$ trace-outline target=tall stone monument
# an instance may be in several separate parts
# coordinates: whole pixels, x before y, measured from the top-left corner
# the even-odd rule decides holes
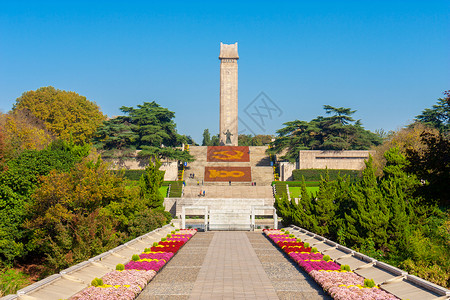
[[[238,69],[237,60],[239,59],[237,46],[237,42],[234,44],[226,44],[220,43],[220,52],[219,59],[221,60],[220,69],[220,145],[233,146],[238,146]]]

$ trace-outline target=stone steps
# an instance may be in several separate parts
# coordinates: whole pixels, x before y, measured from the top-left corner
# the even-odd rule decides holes
[[[183,198],[199,198],[199,193],[204,190],[207,198],[273,198],[272,186],[235,186],[234,182],[232,186],[227,185],[223,185],[189,186],[185,186]]]
[[[252,168],[252,182],[256,182],[257,185],[271,185],[273,178],[273,172],[269,158],[265,153],[267,147],[263,146],[249,146],[250,154],[250,162],[207,162],[207,146],[190,146],[190,154],[196,157],[196,161],[189,163],[185,170],[185,174],[184,179],[187,186],[194,186],[198,184],[213,185],[227,185],[227,182],[220,182],[208,183],[204,182],[205,166],[216,167],[220,166],[225,167],[243,167],[248,166]],[[240,182],[242,183],[233,182],[233,185],[237,185],[248,186],[252,184],[249,182]],[[189,177],[190,174],[195,174],[194,178]]]

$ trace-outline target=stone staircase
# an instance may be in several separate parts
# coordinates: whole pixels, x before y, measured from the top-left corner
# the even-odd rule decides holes
[[[196,184],[209,186],[228,185],[228,182],[204,182],[205,166],[216,167],[220,166],[225,167],[244,167],[248,166],[252,168],[252,181],[256,183],[259,186],[270,186],[273,180],[273,172],[269,158],[265,153],[267,147],[263,146],[249,146],[250,154],[250,162],[207,162],[207,146],[190,146],[190,152],[196,159],[196,161],[189,163],[185,170],[184,180],[185,180],[187,186],[196,186]],[[251,182],[234,182],[231,184],[239,186],[251,186]],[[195,174],[194,178],[189,178],[189,174]]]
[[[273,209],[266,209],[273,206],[274,201],[272,188],[273,172],[269,158],[265,153],[267,147],[249,146],[250,156],[250,162],[207,162],[207,146],[190,146],[190,153],[197,159],[185,168],[184,178],[186,185],[180,198],[166,198],[164,204],[168,211],[182,219],[183,209],[188,216],[205,215],[205,207],[207,210],[209,230],[251,230],[250,218],[253,207],[260,207],[258,215],[273,216]],[[251,167],[251,181],[245,182],[232,181],[230,186],[229,181],[219,182],[204,182],[205,167]],[[190,174],[194,174],[194,178],[190,178]]]
[[[184,198],[198,198],[200,199],[204,197],[199,195],[201,191],[205,191],[205,198],[273,198],[273,192],[271,186],[231,186],[227,185],[223,185],[189,186],[184,187]]]

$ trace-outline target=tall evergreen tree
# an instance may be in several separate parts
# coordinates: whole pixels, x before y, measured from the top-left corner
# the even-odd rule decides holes
[[[313,205],[313,212],[315,216],[317,224],[317,233],[323,235],[328,235],[332,229],[336,208],[334,204],[334,199],[336,190],[333,182],[329,180],[328,170],[326,170],[325,177],[321,177],[321,181],[319,185],[319,191],[316,200]]]
[[[347,230],[346,237],[351,245],[362,245],[368,239],[372,240],[377,248],[385,246],[388,237],[387,233],[387,229],[389,218],[389,211],[382,194],[379,188],[373,165],[373,158],[370,156],[368,161],[366,161],[366,167],[363,172],[360,182],[352,186],[350,198],[354,207],[348,214],[344,214],[347,222]]]
[[[415,175],[409,174],[405,172],[408,162],[404,156],[399,152],[399,148],[392,148],[385,153],[386,165],[383,170],[385,176],[381,179],[380,186],[384,198],[390,210],[389,215],[389,219],[387,231],[389,243],[389,252],[396,255],[404,256],[409,252],[408,241],[411,234],[410,221],[413,211],[411,205],[413,193],[415,189],[420,183]]]
[[[140,196],[148,206],[148,207],[158,209],[164,210],[163,204],[164,198],[159,191],[159,187],[160,188],[164,180],[164,171],[159,170],[161,164],[157,157],[153,157],[153,162],[151,158],[149,164],[145,169],[145,173],[141,176],[140,183]]]
[[[205,129],[203,133],[203,137],[202,146],[210,146],[211,142],[211,137],[209,131],[209,129]]]
[[[317,231],[317,226],[316,221],[312,213],[312,198],[310,194],[307,190],[305,181],[303,176],[301,187],[301,193],[299,201],[297,205],[294,204],[292,210],[293,210],[292,217],[293,223],[301,227],[311,231]]]

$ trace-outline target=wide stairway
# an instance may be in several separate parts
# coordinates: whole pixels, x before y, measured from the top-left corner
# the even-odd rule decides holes
[[[228,185],[228,181],[220,182],[215,182],[213,183],[205,181],[205,167],[251,167],[251,180],[247,182],[233,182],[232,185],[251,186],[251,182],[256,182],[256,186],[270,186],[273,180],[273,172],[269,158],[265,152],[267,148],[266,146],[249,146],[250,156],[250,162],[207,162],[207,146],[190,146],[190,154],[194,156],[196,160],[188,165],[185,170],[184,180],[185,180],[187,186],[196,186],[197,184],[212,185]],[[189,177],[190,174],[194,174],[194,178]]]
[[[252,212],[255,215],[273,217],[273,206],[274,200],[271,184],[273,180],[273,170],[270,164],[270,160],[264,151],[268,148],[264,146],[246,147],[241,146],[235,147],[190,147],[190,153],[197,159],[185,168],[184,178],[186,183],[181,198],[173,199],[166,199],[165,204],[166,209],[183,220],[183,214],[189,218],[207,215],[207,219],[204,223],[211,230],[249,230],[256,225],[251,219]],[[185,226],[195,226],[190,222]]]

